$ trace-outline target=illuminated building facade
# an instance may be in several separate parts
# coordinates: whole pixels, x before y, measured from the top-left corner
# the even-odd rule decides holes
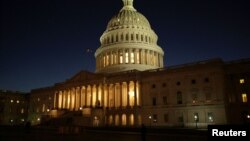
[[[0,125],[20,125],[25,123],[28,115],[28,94],[19,92],[9,91],[0,90]]]
[[[147,126],[192,127],[205,127],[210,124],[216,124],[239,123],[248,119],[250,106],[249,98],[250,60],[240,60],[237,62],[224,62],[220,59],[214,59],[176,66],[170,67],[164,67],[163,57],[164,53],[162,49],[157,44],[158,37],[151,28],[148,20],[133,7],[133,0],[123,0],[124,5],[120,12],[109,21],[107,28],[100,39],[101,45],[95,52],[96,62],[96,73],[81,71],[71,78],[62,83],[58,83],[50,87],[32,90],[28,100],[29,108],[28,119],[33,125],[52,121],[56,124],[62,124],[66,123],[71,125],[90,126],[103,126],[134,127],[139,126],[143,123]],[[233,113],[238,111],[239,115]]]

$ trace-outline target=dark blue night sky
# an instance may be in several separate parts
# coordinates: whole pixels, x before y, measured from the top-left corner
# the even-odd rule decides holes
[[[0,64],[0,89],[29,92],[32,89],[49,86],[52,86],[54,83],[61,82],[71,77],[81,70],[88,70],[93,72],[95,69],[95,62],[94,53],[96,49],[100,46],[99,39],[106,28],[108,22],[112,16],[118,13],[122,6],[122,0],[21,0],[2,0],[1,7],[1,31]],[[134,7],[148,19],[159,38],[158,44],[165,50],[165,67],[215,58],[221,58],[225,61],[246,58],[250,58],[250,9],[247,0],[143,0],[134,0]],[[94,51],[93,52],[87,52],[88,48]]]

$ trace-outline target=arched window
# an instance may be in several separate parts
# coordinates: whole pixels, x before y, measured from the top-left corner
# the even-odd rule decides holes
[[[107,37],[107,45],[110,41],[109,40],[109,37]]]
[[[132,126],[134,125],[134,115],[132,113],[130,116],[130,123],[129,121],[131,127]]]
[[[126,41],[130,40],[129,39],[129,34],[127,32],[126,37]]]
[[[115,126],[119,126],[119,115],[117,113],[115,116]]]
[[[183,92],[179,91],[177,93],[177,104],[182,104],[183,103],[182,100],[182,93]]]
[[[114,38],[112,34],[111,37],[111,43],[114,43]]]
[[[123,114],[122,117],[122,126],[126,126],[127,124],[126,118],[126,114]]]
[[[113,116],[111,114],[109,117],[109,125],[112,125],[113,123]]]
[[[119,38],[118,33],[116,36],[116,42],[118,42]]]

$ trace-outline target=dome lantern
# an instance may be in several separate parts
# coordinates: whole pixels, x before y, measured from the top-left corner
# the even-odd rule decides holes
[[[136,11],[136,10],[133,6],[133,0],[123,0],[124,5],[122,9],[120,10],[129,10]]]

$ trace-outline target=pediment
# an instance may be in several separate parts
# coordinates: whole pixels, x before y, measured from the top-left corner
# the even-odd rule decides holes
[[[82,71],[78,73],[71,78],[66,81],[67,82],[85,82],[91,80],[97,79],[98,78],[98,74],[97,74],[90,72],[86,71]]]

